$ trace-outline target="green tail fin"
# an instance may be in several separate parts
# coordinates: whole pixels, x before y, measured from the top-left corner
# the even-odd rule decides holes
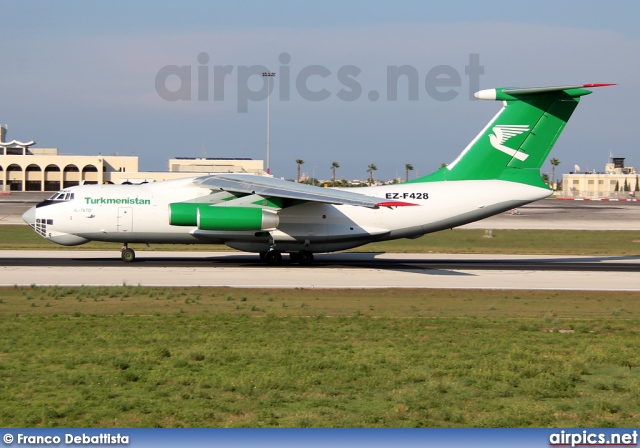
[[[522,183],[547,188],[540,176],[540,170],[561,132],[578,104],[580,97],[592,93],[582,87],[596,87],[601,85],[592,84],[581,86],[551,87],[520,89],[510,88],[483,90],[475,94],[478,99],[502,100],[504,106],[492,120],[451,164],[430,175],[415,180],[415,182],[498,179]]]

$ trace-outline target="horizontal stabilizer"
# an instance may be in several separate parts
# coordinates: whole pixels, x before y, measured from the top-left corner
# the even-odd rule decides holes
[[[591,88],[616,85],[617,84],[599,83],[590,84],[563,86],[540,87],[518,88],[504,88],[488,89],[479,91],[474,94],[476,98],[484,100],[505,100],[512,99],[513,96],[528,95],[537,95],[556,92],[564,91],[571,96],[581,96],[590,93],[588,90],[583,90],[586,88]]]

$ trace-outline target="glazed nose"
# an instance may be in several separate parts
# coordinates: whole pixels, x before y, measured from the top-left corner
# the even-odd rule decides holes
[[[36,207],[34,206],[29,209],[22,215],[22,219],[29,225],[33,227],[35,225],[36,215]]]

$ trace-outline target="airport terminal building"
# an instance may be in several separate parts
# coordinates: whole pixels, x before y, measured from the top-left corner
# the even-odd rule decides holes
[[[0,126],[0,191],[57,191],[64,188],[82,184],[99,184],[108,183],[119,184],[130,183],[135,184],[217,173],[247,173],[257,175],[266,175],[263,168],[263,161],[246,158],[213,158],[177,157],[169,160],[168,171],[158,172],[139,172],[137,156],[104,156],[60,155],[58,148],[34,148],[35,141],[22,142],[15,140],[7,142],[5,138],[6,134],[6,126]]]
[[[607,163],[603,172],[571,172],[567,174],[563,174],[562,187],[562,197],[571,198],[599,198],[622,199],[640,197],[639,172],[633,167],[625,166],[625,158],[612,158],[610,163]]]

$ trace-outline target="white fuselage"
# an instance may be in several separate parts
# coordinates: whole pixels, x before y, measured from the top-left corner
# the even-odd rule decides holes
[[[216,199],[210,188],[201,188],[190,178],[138,185],[86,185],[67,188],[63,191],[69,194],[63,199],[45,201],[27,212],[24,217],[41,236],[63,245],[76,245],[91,241],[101,241],[131,243],[218,243],[249,252],[263,252],[275,247],[282,252],[292,252],[307,249],[313,252],[329,252],[360,246],[369,242],[403,238],[414,238],[424,234],[465,224],[541,199],[549,195],[549,190],[518,183],[495,180],[479,180],[436,182],[421,182],[349,189],[355,192],[380,198],[381,201],[413,203],[418,206],[398,206],[371,208],[347,205],[336,205],[314,202],[306,202],[276,210],[279,220],[277,227],[266,231],[219,231],[201,230],[196,226],[178,226],[169,224],[169,204],[204,200],[223,207],[226,203]]]

